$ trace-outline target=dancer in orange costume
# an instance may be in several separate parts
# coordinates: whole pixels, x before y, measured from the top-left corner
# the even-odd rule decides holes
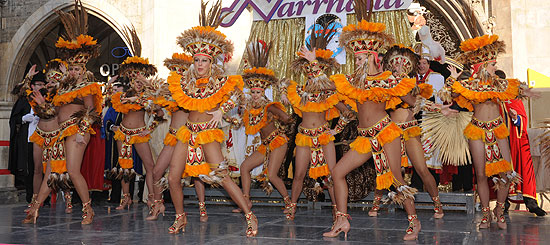
[[[443,217],[442,203],[439,199],[439,192],[434,178],[428,170],[420,136],[422,132],[418,122],[414,117],[414,113],[409,104],[403,102],[390,112],[390,117],[403,131],[403,136],[401,139],[401,165],[406,168],[410,159],[412,164],[423,180],[434,203],[434,218],[439,219]],[[418,62],[418,56],[410,48],[399,46],[392,46],[386,53],[384,59],[384,70],[392,70],[395,77],[408,78],[411,73],[416,71]],[[432,86],[423,82],[415,89],[415,93],[428,100],[432,95]],[[370,216],[376,216],[378,211],[382,195],[382,190],[376,190],[373,205],[368,214]]]
[[[268,60],[268,55],[271,45],[258,41],[248,44],[247,51],[248,56],[247,59],[250,69],[245,69],[242,76],[246,87],[250,89],[250,97],[244,104],[243,120],[246,135],[253,135],[260,133],[262,141],[261,144],[240,166],[241,182],[243,189],[243,195],[247,200],[247,204],[251,209],[250,194],[251,176],[250,171],[263,163],[264,165],[262,173],[257,177],[262,183],[263,189],[270,194],[272,190],[271,182],[282,196],[286,206],[291,204],[290,198],[282,179],[278,175],[279,169],[286,155],[288,138],[280,128],[279,122],[289,122],[291,118],[287,113],[283,105],[278,102],[272,102],[267,99],[265,95],[265,89],[273,85],[277,85],[278,79],[275,77],[274,72],[266,67]]]
[[[296,137],[295,170],[292,184],[291,203],[284,208],[289,220],[294,220],[298,200],[303,188],[304,179],[307,172],[312,179],[317,181],[316,186],[316,191],[322,191],[319,180],[329,189],[329,194],[333,203],[333,218],[336,218],[336,208],[332,183],[330,176],[336,162],[336,154],[334,144],[334,135],[341,132],[344,128],[353,118],[353,113],[341,101],[347,99],[337,92],[334,84],[325,73],[335,71],[339,66],[336,60],[332,58],[333,52],[326,49],[326,45],[333,36],[334,30],[327,28],[319,34],[314,29],[309,48],[305,46],[297,53],[300,57],[291,64],[296,73],[305,73],[307,80],[305,84],[301,86],[292,80],[288,86],[285,101],[287,98],[294,110],[302,119]],[[328,121],[340,117],[335,129],[330,128]]]
[[[96,132],[91,128],[94,121],[99,120],[99,114],[102,110],[103,97],[100,85],[94,82],[94,78],[91,72],[86,71],[86,62],[98,55],[99,46],[93,37],[86,35],[87,29],[87,23],[81,23],[82,20],[87,20],[85,9],[80,1],[75,0],[75,13],[56,12],[63,21],[69,40],[64,40],[61,36],[56,43],[56,47],[61,58],[69,65],[65,72],[64,65],[60,67],[64,76],[60,83],[58,91],[52,102],[54,106],[58,108],[57,112],[60,130],[59,142],[64,143],[65,156],[57,156],[67,161],[51,161],[51,171],[59,174],[63,178],[69,177],[80,197],[83,203],[83,216],[82,224],[92,224],[94,213],[91,207],[91,202],[86,181],[80,172],[83,156],[91,134]],[[44,200],[40,198],[33,204],[27,218],[37,217],[39,204]],[[82,16],[82,18],[77,18],[73,15]]]
[[[333,172],[337,207],[337,218],[332,227],[332,231],[322,234],[328,237],[335,237],[343,231],[346,235],[350,228],[349,217],[347,213],[347,204],[348,192],[345,177],[349,172],[363,164],[370,158],[374,159],[377,174],[376,183],[377,189],[387,189],[394,185],[398,191],[390,197],[397,203],[403,205],[408,215],[409,226],[403,240],[416,240],[420,231],[420,222],[417,218],[413,200],[416,189],[407,186],[401,174],[400,147],[399,140],[403,131],[392,121],[385,109],[392,109],[403,101],[410,105],[415,105],[414,95],[409,94],[416,85],[415,79],[394,76],[391,71],[382,71],[378,58],[378,50],[393,42],[393,37],[385,33],[385,24],[367,22],[367,12],[359,10],[356,14],[359,24],[346,26],[340,36],[340,45],[345,46],[347,50],[355,55],[356,69],[352,76],[336,75],[331,77],[339,92],[356,101],[359,121],[358,138],[350,145],[350,149],[337,164]],[[356,1],[356,9],[368,9],[365,1]]]
[[[177,136],[179,140],[175,147],[170,165],[169,182],[171,195],[176,211],[176,217],[174,223],[169,229],[169,233],[177,233],[181,230],[185,231],[187,220],[186,214],[183,209],[183,195],[180,181],[183,173],[192,176],[197,174],[204,182],[214,185],[220,185],[226,190],[233,200],[244,211],[247,224],[246,236],[256,236],[258,229],[258,222],[256,217],[249,208],[241,191],[228,175],[228,165],[224,160],[220,143],[224,141],[224,132],[218,128],[224,114],[236,106],[236,102],[242,94],[243,81],[241,76],[225,76],[223,67],[217,64],[218,61],[229,60],[233,51],[233,45],[222,32],[216,30],[221,21],[220,15],[221,2],[217,1],[213,6],[212,15],[200,17],[201,25],[184,31],[178,39],[178,44],[193,56],[193,65],[182,75],[172,72],[168,78],[169,88],[175,101],[183,108],[190,111],[186,125],[178,130]],[[206,4],[201,3],[202,9],[201,13],[205,13]],[[187,156],[183,160],[181,156]]]
[[[153,172],[154,162],[149,143],[150,135],[159,124],[164,120],[162,110],[156,106],[151,102],[153,91],[159,86],[154,86],[160,81],[145,79],[154,75],[157,71],[156,67],[148,62],[148,59],[140,57],[141,53],[141,46],[134,30],[130,32],[132,35],[132,57],[128,57],[121,65],[120,70],[121,75],[130,78],[130,89],[125,92],[119,92],[113,95],[111,100],[114,110],[124,115],[120,126],[113,127],[115,134],[113,138],[117,141],[117,145],[119,149],[119,156],[118,160],[120,168],[117,178],[121,180],[123,195],[120,205],[115,209],[120,210],[130,206],[132,202],[129,192],[130,181],[134,181],[135,173],[133,169],[132,147],[134,147],[139,155],[148,174],[146,176],[146,183],[149,193],[147,203],[150,208],[153,204],[154,200],[153,196],[154,190]],[[150,113],[154,120],[150,125],[147,125],[144,118],[146,112]]]
[[[470,78],[458,81],[459,74],[454,67],[448,67],[452,74],[448,79],[452,86],[452,92],[459,95],[454,100],[461,106],[474,112],[472,119],[464,131],[465,136],[469,139],[469,145],[476,174],[477,187],[481,202],[483,215],[479,229],[489,228],[492,219],[489,207],[489,188],[486,177],[493,177],[497,191],[497,205],[493,212],[497,219],[497,224],[500,229],[506,229],[507,225],[503,214],[504,210],[504,203],[508,195],[508,189],[511,183],[516,183],[520,180],[511,163],[509,142],[507,138],[509,132],[499,113],[500,102],[516,98],[520,95],[534,95],[532,91],[515,79],[501,79],[495,76],[496,66],[496,59],[499,53],[504,52],[504,43],[498,40],[498,35],[485,35],[480,37],[469,39],[461,43],[460,47],[463,52],[459,57],[458,62],[472,67],[473,72]]]

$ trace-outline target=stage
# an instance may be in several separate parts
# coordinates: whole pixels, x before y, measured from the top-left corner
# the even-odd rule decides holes
[[[65,214],[63,203],[59,201],[55,207],[42,207],[37,224],[25,225],[21,223],[25,216],[26,204],[0,205],[0,243],[35,244],[200,244],[312,244],[346,243],[342,233],[339,238],[323,239],[322,234],[330,229],[331,215],[330,209],[324,208],[320,210],[300,208],[294,221],[287,221],[283,215],[280,207],[253,207],[260,223],[258,236],[254,238],[246,238],[244,234],[246,225],[243,215],[230,213],[234,207],[227,205],[207,205],[209,219],[206,224],[199,221],[198,208],[196,204],[190,204],[185,206],[188,217],[186,232],[175,235],[167,234],[167,229],[173,223],[175,213],[172,205],[168,204],[166,215],[155,221],[146,221],[147,209],[145,204],[134,205],[128,210],[117,211],[112,203],[93,207],[96,215],[92,225],[80,225],[81,205],[75,205],[73,214]],[[448,211],[442,221],[431,218],[433,211],[420,210],[417,215],[423,224],[418,243],[429,244],[496,244],[536,244],[550,241],[550,219],[542,217],[536,217],[528,212],[518,211],[511,211],[507,221],[512,220],[507,230],[498,230],[495,223],[487,230],[478,230],[472,215],[468,215],[462,211]],[[406,215],[401,209],[391,213],[383,209],[377,218],[368,217],[365,211],[359,208],[350,209],[352,229],[348,235],[347,243],[353,244],[374,243],[402,243],[402,237],[407,226]],[[475,219],[479,220],[480,213],[476,213]]]

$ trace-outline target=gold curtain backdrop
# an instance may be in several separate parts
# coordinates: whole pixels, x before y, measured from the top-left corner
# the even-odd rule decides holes
[[[297,58],[296,53],[304,42],[305,18],[293,18],[295,19],[272,20],[266,24],[264,21],[255,21],[252,25],[249,41],[259,39],[272,43],[268,65],[268,67],[274,71],[277,77],[281,79],[286,77],[299,83],[304,82],[305,78],[300,74],[294,74],[289,67],[292,61]],[[414,37],[411,32],[406,10],[392,11],[374,12],[371,21],[378,22],[386,24],[386,32],[393,34],[397,43],[410,46],[414,43]],[[353,63],[353,54],[347,53],[346,64],[341,66],[340,70],[335,73],[351,74],[354,70]],[[347,14],[347,24],[357,24],[355,14]],[[244,65],[244,58],[240,65],[239,72],[242,72]],[[274,91],[277,98],[278,92]]]

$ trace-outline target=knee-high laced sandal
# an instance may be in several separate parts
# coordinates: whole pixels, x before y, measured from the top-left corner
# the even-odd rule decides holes
[[[82,211],[83,213],[82,217],[83,219],[81,222],[81,224],[90,224],[93,222],[93,218],[95,214],[91,206],[91,199],[87,202],[83,203]]]
[[[73,209],[72,200],[72,196],[71,196],[70,192],[66,191],[68,192],[64,192],[65,204],[65,213],[68,214],[72,213]]]
[[[205,202],[199,202],[198,205],[199,205],[200,219],[201,222],[207,222],[208,218],[207,212],[206,210],[206,206]]]
[[[369,210],[368,215],[368,216],[372,217],[376,217],[378,214],[379,209],[380,211],[380,207],[382,196],[375,195],[373,202],[373,205],[371,209]]]
[[[493,210],[493,214],[497,222],[497,225],[499,229],[503,229],[503,230],[507,229],[507,226],[504,214],[504,208],[505,204],[497,201],[495,209]],[[498,211],[499,210],[501,211]]]
[[[481,220],[479,225],[479,229],[485,229],[490,228],[491,218],[490,207],[482,207],[481,209],[483,216]]]
[[[123,199],[122,199],[120,204],[117,208],[116,206],[116,210],[123,210],[127,205],[128,210],[129,210],[132,203],[132,201],[129,193],[125,193],[127,194],[123,194]]]
[[[351,216],[349,214],[343,213],[339,211],[336,211],[336,220],[332,227],[331,231],[327,232],[322,235],[325,237],[337,237],[342,232],[344,232],[344,236],[346,240],[347,238],[347,233],[348,233],[350,229],[350,225],[348,220],[351,220]],[[345,221],[347,222],[338,222],[340,217],[346,218],[344,219],[340,219]]]
[[[27,206],[27,208],[23,211],[26,213],[28,213],[31,208],[33,203],[37,200],[38,194],[33,194],[31,200],[31,201]]]
[[[157,220],[159,215],[162,213],[163,217],[165,214],[165,209],[164,200],[162,199],[158,200],[154,200],[153,205],[152,204],[149,214],[149,216],[145,219],[150,221],[154,220]]]
[[[418,233],[419,233],[421,229],[421,225],[418,219],[416,214],[412,214],[414,215],[408,215],[409,226],[408,227],[406,231],[406,235],[403,238],[403,240],[408,241],[413,240],[417,240],[418,238]],[[417,224],[415,223],[416,221],[417,223]]]
[[[246,236],[249,237],[254,237],[257,235],[258,229],[258,221],[256,216],[251,212],[245,214],[245,216],[247,224]]]
[[[442,207],[444,207],[443,206],[440,200],[439,196],[434,196],[432,198],[434,205],[434,212],[435,212],[433,217],[436,219],[440,219],[443,218],[444,215]]]
[[[285,206],[285,211],[284,211],[286,215],[286,219],[289,220],[294,220],[297,206],[297,203],[290,203],[289,205]]]
[[[22,222],[24,224],[36,224],[36,221],[39,215],[39,213],[38,212],[41,205],[41,203],[39,203],[35,198],[30,204],[30,206],[27,212],[27,216],[25,218]]]
[[[183,234],[185,231],[185,227],[187,223],[187,215],[185,212],[182,214],[176,214],[176,217],[174,223],[169,227],[168,232],[171,234],[175,234],[179,233],[180,229],[181,230]]]

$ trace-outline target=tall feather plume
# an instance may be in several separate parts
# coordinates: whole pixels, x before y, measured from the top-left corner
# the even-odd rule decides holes
[[[206,10],[208,2],[204,2],[204,0],[201,0],[201,9],[199,17],[199,22],[201,26],[209,26],[215,28],[219,27],[219,26],[224,18],[230,14],[232,12],[229,12],[221,16],[221,0],[218,0],[214,3],[212,5],[210,9],[206,15]]]
[[[55,11],[60,18],[65,29],[66,35],[64,38],[70,40],[74,40],[80,35],[86,35],[88,30],[88,16],[85,8],[80,0],[75,0],[75,8],[74,13],[68,13],[58,10]]]
[[[129,44],[129,48],[133,56],[141,57],[142,46],[138,35],[136,31],[134,26],[132,24],[131,28],[126,27],[123,31],[123,36],[128,40]]]
[[[317,32],[316,25],[314,25],[313,33],[311,36],[310,43],[308,47],[311,51],[313,48],[322,49],[326,49],[326,48],[328,44],[332,39],[335,35],[336,31],[336,25],[332,25],[330,28],[330,23],[327,23],[326,26],[322,26],[322,33],[318,35]]]
[[[258,40],[254,42],[251,42],[247,47],[247,60],[250,66],[255,67],[266,67],[268,61],[269,53],[271,46],[271,42],[264,44]]]
[[[478,29],[476,23],[477,23],[474,10],[473,10],[469,4],[463,4],[462,6],[462,10],[464,14],[466,21],[466,25],[468,29],[472,32],[472,36],[473,38],[478,37],[484,35]]]
[[[374,5],[373,0],[354,0],[354,7],[357,21],[359,22],[362,20],[370,21],[371,15],[372,17],[373,7]]]

